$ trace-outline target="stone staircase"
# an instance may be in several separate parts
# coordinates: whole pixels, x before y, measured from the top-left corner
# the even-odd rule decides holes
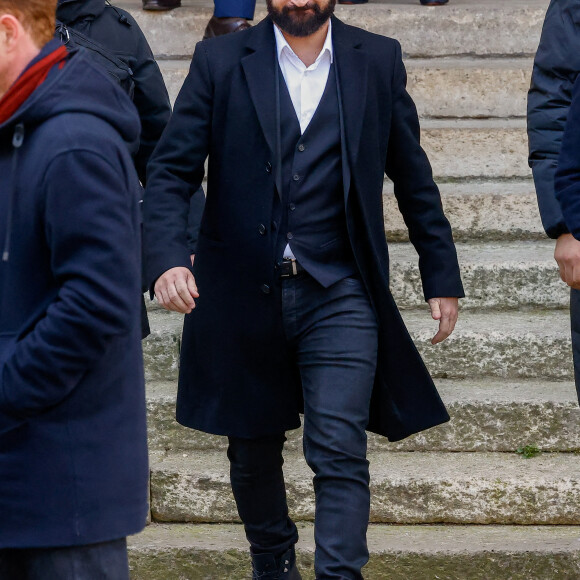
[[[414,250],[409,245],[389,182],[385,182],[384,211],[391,251],[393,292],[410,330],[431,371],[452,416],[451,422],[392,445],[376,435],[369,438],[373,498],[369,539],[371,558],[364,575],[370,580],[552,580],[580,578],[580,414],[573,385],[566,287],[560,282],[553,258],[553,243],[543,236],[527,159],[525,104],[531,69],[548,0],[451,0],[448,7],[428,9],[411,0],[372,2],[364,6],[337,6],[337,15],[348,23],[400,39],[405,54],[410,89],[422,118],[423,144],[431,159],[447,214],[453,226],[467,295],[454,336],[435,348],[428,343],[436,328],[423,301]],[[247,546],[228,484],[224,439],[180,427],[173,419],[181,318],[149,305],[153,334],[144,344],[148,384],[152,525],[130,541],[132,577],[139,580],[235,580],[249,577]],[[138,0],[117,1],[132,12],[152,43],[173,99],[183,81],[195,43],[200,39],[213,8],[210,2],[183,0],[184,8],[165,14],[143,13]],[[299,560],[305,579],[313,580],[313,501],[311,474],[301,455],[300,430],[289,434],[285,466],[291,511],[300,525]],[[515,451],[530,444],[543,452],[527,460]],[[259,19],[266,13],[261,6],[255,18]]]

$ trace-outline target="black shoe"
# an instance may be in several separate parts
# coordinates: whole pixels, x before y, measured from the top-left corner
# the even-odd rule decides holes
[[[177,8],[181,6],[181,0],[143,0],[143,10],[162,11],[171,10]]]
[[[278,559],[272,554],[262,554],[252,555],[252,563],[253,571],[252,580],[303,580],[296,566],[295,553],[294,548],[291,548]]]
[[[204,40],[210,38],[244,30],[251,27],[251,25],[246,18],[230,17],[219,18],[213,15],[206,27],[203,37]]]

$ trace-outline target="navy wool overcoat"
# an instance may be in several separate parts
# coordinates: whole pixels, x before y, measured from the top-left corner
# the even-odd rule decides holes
[[[177,420],[186,426],[213,433],[253,438],[298,427],[302,400],[299,377],[285,343],[281,320],[280,285],[274,270],[275,224],[280,223],[281,205],[277,184],[280,169],[276,154],[275,41],[272,22],[268,18],[247,31],[199,43],[172,118],[149,165],[145,205],[146,266],[151,284],[168,268],[190,265],[186,236],[189,201],[204,177],[204,162],[209,155],[207,198],[193,270],[200,292],[196,310],[185,318],[177,407]],[[346,25],[333,17],[333,45],[338,74],[342,115],[344,193],[348,230],[354,254],[380,324],[379,355],[369,428],[395,441],[448,420],[447,412],[401,318],[389,290],[389,260],[383,220],[383,186],[385,171],[395,184],[395,194],[418,253],[425,298],[463,296],[454,243],[426,155],[420,146],[418,116],[407,89],[399,42]]]
[[[127,144],[139,139],[139,121],[131,101],[104,73],[92,66],[89,57],[79,52],[71,55],[62,70],[55,67],[44,82],[0,128],[0,237],[3,253],[0,268],[0,548],[50,547],[83,545],[118,539],[141,530],[146,522],[148,478],[144,381],[140,336],[140,188]],[[54,39],[39,53],[38,61],[60,45]]]

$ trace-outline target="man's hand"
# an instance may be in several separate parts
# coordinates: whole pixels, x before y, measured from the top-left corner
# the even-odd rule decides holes
[[[557,238],[554,256],[559,266],[561,279],[572,288],[580,289],[580,241],[576,240],[571,234],[563,234]]]
[[[158,301],[165,309],[186,314],[190,314],[195,307],[195,302],[194,298],[198,298],[199,296],[194,277],[188,268],[182,267],[176,267],[168,270],[161,276],[160,276],[155,284],[154,291],[156,297]]]
[[[434,345],[443,341],[453,332],[458,316],[458,298],[450,297],[445,297],[441,298],[433,298],[428,300],[431,311],[432,318],[439,321],[439,329],[436,335],[432,338],[431,343]]]

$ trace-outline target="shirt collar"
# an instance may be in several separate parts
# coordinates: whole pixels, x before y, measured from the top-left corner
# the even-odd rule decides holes
[[[288,50],[293,55],[298,58],[286,40],[284,36],[276,24],[273,24],[276,42],[278,60],[279,60],[284,49]],[[325,41],[322,49],[315,62],[316,65],[325,54],[327,52],[328,52],[331,64],[333,61],[332,28],[332,22],[329,18],[329,24]]]

